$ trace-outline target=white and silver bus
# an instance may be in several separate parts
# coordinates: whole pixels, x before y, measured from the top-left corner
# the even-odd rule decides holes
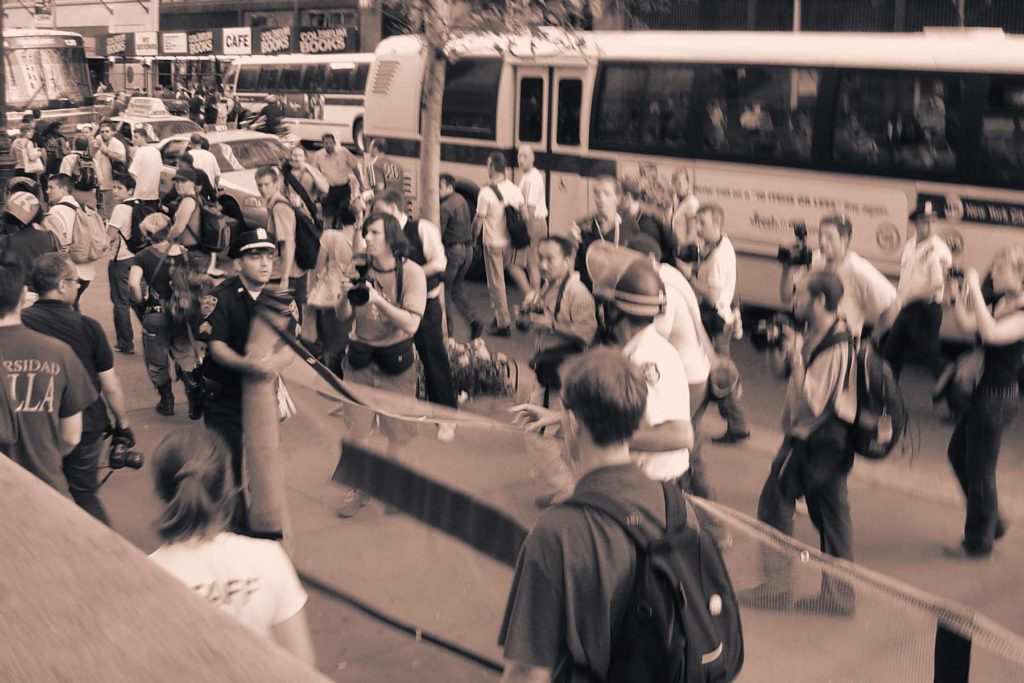
[[[668,197],[672,173],[688,170],[700,201],[720,203],[740,260],[740,295],[745,303],[777,308],[778,246],[793,243],[792,223],[805,222],[816,246],[815,226],[826,213],[845,213],[854,225],[854,248],[894,278],[910,211],[929,202],[943,217],[936,229],[958,248],[962,263],[985,269],[1000,246],[1024,237],[1024,40],[985,30],[912,34],[633,32],[593,32],[564,38],[555,33],[538,38],[464,38],[452,45],[442,109],[442,169],[467,182],[484,183],[486,155],[499,150],[514,165],[516,147],[525,143],[536,148],[538,167],[546,174],[552,231],[567,232],[573,221],[592,210],[590,185],[599,174],[634,177],[655,196]],[[389,154],[405,166],[408,177],[418,177],[420,103],[425,53],[417,37],[386,38],[378,47],[367,96],[367,136],[386,138]]]
[[[319,142],[325,133],[333,133],[339,144],[354,146],[359,152],[364,151],[364,101],[367,78],[373,58],[373,53],[347,53],[323,55],[287,55],[239,58],[229,69],[224,81],[226,94],[237,99],[247,110],[254,112],[262,108],[268,95],[279,94],[285,102],[288,112],[285,121],[292,133],[304,142]]]
[[[38,29],[5,29],[3,35],[6,82],[6,121],[8,130],[16,132],[23,116],[33,110],[39,110],[45,127],[50,120],[60,120],[66,133],[73,133],[80,124],[95,122],[94,97],[90,80],[82,36],[72,32]]]

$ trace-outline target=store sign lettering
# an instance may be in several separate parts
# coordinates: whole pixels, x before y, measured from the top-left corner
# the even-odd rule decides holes
[[[299,33],[299,53],[312,54],[342,52],[346,49],[347,41],[347,32],[345,28],[331,28],[312,31],[304,31]]]
[[[161,33],[160,35],[162,42],[162,50],[164,54],[185,54],[188,52],[187,37],[185,33]]]
[[[246,55],[251,54],[251,29],[247,28],[225,28],[223,32],[224,50],[225,54],[235,54]]]
[[[272,54],[289,50],[291,41],[291,32],[289,28],[285,27],[281,27],[262,32],[260,35],[260,52],[263,54]]]
[[[106,37],[106,51],[107,55],[117,55],[124,54],[127,49],[127,34],[113,34]]]
[[[213,52],[213,31],[201,31],[188,34],[188,52],[192,55],[208,54]]]

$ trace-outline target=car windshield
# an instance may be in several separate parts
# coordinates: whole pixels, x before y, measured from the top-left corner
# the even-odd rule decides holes
[[[266,165],[279,165],[287,159],[289,155],[287,150],[278,140],[271,138],[252,139],[213,143],[210,151],[216,156],[222,172],[240,171],[247,169],[253,169]]]
[[[201,126],[189,120],[168,120],[148,123],[145,125],[150,128],[156,140],[161,140],[175,135],[188,134],[194,132],[204,130]]]

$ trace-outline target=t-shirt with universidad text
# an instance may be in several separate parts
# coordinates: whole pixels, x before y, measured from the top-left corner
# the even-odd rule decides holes
[[[63,458],[66,453],[60,429],[60,419],[75,416],[96,400],[98,395],[86,371],[69,345],[20,325],[0,327],[0,350],[9,384],[6,388],[15,407],[19,434],[18,442],[11,444],[0,444],[0,451],[51,486],[67,496],[69,491],[62,469]]]
[[[476,216],[485,218],[485,224],[483,230],[483,243],[485,247],[504,248],[510,246],[510,239],[505,220],[505,206],[512,206],[522,210],[524,202],[524,197],[518,186],[509,180],[505,179],[496,184],[503,201],[499,201],[497,196],[490,185],[486,186],[480,190],[477,201]]]
[[[64,342],[69,345],[83,365],[98,394],[102,391],[99,374],[114,369],[114,359],[112,350],[100,324],[95,320],[76,311],[67,303],[48,299],[39,301],[22,312],[22,322],[28,328]],[[102,398],[98,398],[83,411],[83,433],[95,433],[107,430],[110,425],[106,405]]]
[[[402,291],[400,297],[397,291],[397,268],[389,270],[379,270],[371,266],[368,272],[367,278],[385,299],[412,313],[422,316],[426,305],[426,279],[421,266],[405,258],[402,267]],[[354,325],[349,338],[379,348],[390,346],[411,338],[414,336],[397,327],[375,304],[368,304],[354,307]]]
[[[634,544],[619,525],[600,512],[569,505],[557,505],[544,512],[533,526],[521,548],[498,642],[503,646],[505,658],[518,663],[550,669],[561,675],[568,664],[578,670],[591,670],[602,681],[606,676],[613,645],[612,634],[622,618],[632,587],[636,561]],[[575,493],[589,492],[603,494],[638,512],[644,527],[652,534],[664,531],[666,520],[664,495],[661,484],[648,478],[634,464],[597,469],[584,475],[576,486]],[[577,677],[553,678],[553,680],[584,680]]]
[[[194,539],[162,546],[149,556],[155,563],[190,587],[199,595],[228,614],[260,636],[269,637],[273,626],[283,623],[297,614],[305,605],[307,598],[291,561],[280,544],[274,541],[250,538],[223,531],[212,539]]]

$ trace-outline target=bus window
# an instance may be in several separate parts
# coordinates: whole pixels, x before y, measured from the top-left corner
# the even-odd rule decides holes
[[[694,72],[690,67],[667,64],[632,65],[606,65],[602,68],[594,108],[595,113],[591,143],[596,148],[623,150],[643,149],[679,151],[685,148],[687,125]]]
[[[580,126],[582,95],[582,81],[578,79],[570,79],[566,78],[558,81],[558,97],[557,130],[556,140],[559,145],[576,146],[580,145]]]
[[[259,81],[260,73],[260,65],[244,65],[240,68],[237,82],[236,91],[241,92],[250,92],[256,90]]]
[[[367,79],[371,64],[369,63],[362,63],[357,66],[354,83],[353,84],[353,92],[360,94],[364,94],[365,92]]]
[[[1019,77],[992,77],[982,121],[981,144],[981,172],[986,179],[999,182],[1010,182],[1018,184],[1024,180],[1024,80]]]
[[[789,159],[807,161],[811,156],[812,129],[818,89],[818,74],[817,69],[749,66],[745,67],[714,67],[709,70],[702,139],[704,148],[713,153],[762,160]]]
[[[544,90],[544,79],[531,77],[532,78],[522,78],[520,82],[518,137],[521,142],[541,142],[543,135],[543,114]]]
[[[302,70],[302,65],[294,64],[283,67],[282,73],[278,87],[281,91],[295,92],[300,90]]]
[[[307,93],[317,92],[315,93],[323,92],[326,78],[326,73],[327,65],[323,64],[312,64],[306,66],[303,72],[300,90]]]
[[[263,92],[268,92],[278,90],[282,68],[280,67],[265,65],[261,68],[257,85],[257,90]]]
[[[487,139],[494,139],[496,132],[497,98],[502,62],[498,59],[479,59],[465,58],[448,65],[442,104],[441,131],[443,135]]]
[[[955,133],[961,104],[961,83],[959,78],[917,73],[861,72],[841,74],[835,125],[834,158],[839,163],[931,171],[950,171],[956,167]]]

